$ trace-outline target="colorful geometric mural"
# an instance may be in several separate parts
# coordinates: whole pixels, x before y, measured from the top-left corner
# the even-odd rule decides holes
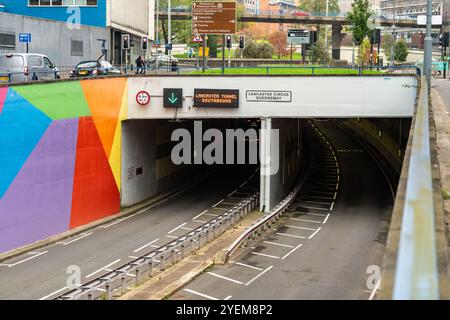
[[[106,79],[102,80],[68,81],[46,84],[38,84],[0,88],[0,253],[33,243],[119,212],[120,204],[121,121],[127,117],[127,79]]]

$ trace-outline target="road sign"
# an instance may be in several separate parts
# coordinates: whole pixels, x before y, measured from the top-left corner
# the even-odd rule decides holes
[[[31,33],[19,33],[19,42],[24,43],[31,43]]]
[[[164,102],[163,104],[164,108],[182,108],[183,96],[183,89],[175,88],[165,88],[164,91]]]
[[[237,18],[236,13],[236,2],[192,2],[192,34],[236,34],[236,22]]]
[[[194,107],[213,108],[239,108],[239,90],[229,89],[194,89]]]
[[[283,103],[287,103],[292,102],[292,91],[281,91],[259,90],[249,90],[247,91],[246,92],[246,100],[249,102],[258,102]]]
[[[202,43],[203,41],[203,39],[201,35],[199,34],[195,34],[193,37],[192,42],[197,43]]]
[[[310,31],[307,29],[289,29],[288,32],[288,39],[287,37],[288,44],[310,44]]]
[[[136,98],[137,103],[143,106],[149,104],[150,100],[150,94],[148,92],[144,91],[141,91],[137,93]]]

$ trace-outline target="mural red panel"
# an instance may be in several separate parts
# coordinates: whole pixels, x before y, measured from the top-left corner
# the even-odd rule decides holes
[[[80,117],[79,122],[74,181],[70,227],[72,229],[77,227],[119,212],[120,210],[120,195],[104,149],[92,117]]]

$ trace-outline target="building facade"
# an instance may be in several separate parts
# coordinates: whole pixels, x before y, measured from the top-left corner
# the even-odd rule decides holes
[[[405,19],[416,19],[418,15],[426,15],[427,0],[380,0],[380,10],[382,15],[388,18],[392,18],[395,14],[396,18]],[[434,14],[440,14],[441,10],[441,0],[433,0],[432,2]]]
[[[137,55],[146,54],[140,49],[141,37],[146,36],[152,41],[154,37],[154,0],[133,0],[131,6],[129,1],[117,0],[0,0],[0,12],[4,18],[0,20],[0,51],[24,51],[23,45],[18,40],[18,33],[31,33],[34,40],[29,47],[33,52],[46,54],[53,57],[58,65],[72,65],[82,60],[91,59],[97,59],[102,53],[102,39],[106,40],[108,52],[107,57],[113,64],[118,65],[131,62]],[[132,48],[128,53],[121,50],[121,37],[123,33],[131,34]],[[51,33],[45,32],[52,29]]]

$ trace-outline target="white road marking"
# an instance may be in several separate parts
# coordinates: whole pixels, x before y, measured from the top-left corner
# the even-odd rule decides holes
[[[321,227],[319,227],[313,234],[308,237],[308,239],[312,239],[321,229]]]
[[[306,237],[299,236],[295,235],[293,235],[282,233],[276,233],[276,234],[288,237],[291,237],[301,239],[306,239]]]
[[[187,227],[182,227],[179,229],[190,231],[195,230],[193,228]]]
[[[224,202],[225,199],[220,200],[219,202],[212,206],[212,207],[216,207],[217,206],[223,202]]]
[[[216,217],[217,217],[220,215],[208,213],[205,213],[205,215]]]
[[[323,224],[327,224],[326,223],[328,220],[330,216],[330,214],[328,214],[323,222]]]
[[[34,254],[33,256],[22,260],[17,262],[13,264],[8,265],[8,268],[13,267],[22,263],[28,261],[44,254],[48,253],[48,251],[43,251],[45,252],[31,252],[28,254]]]
[[[257,267],[246,264],[238,262],[235,262],[236,265],[238,265],[246,267],[260,271],[261,271],[264,269]]]
[[[131,259],[137,259],[140,257],[134,256],[127,256]],[[106,269],[105,268],[105,270],[106,270]]]
[[[226,301],[231,299],[233,297],[230,295],[228,296],[224,299]]]
[[[193,220],[195,220],[201,216],[208,212],[208,210],[206,210],[204,211],[198,215],[193,218]]]
[[[280,259],[283,260],[293,253],[303,245],[304,244],[299,244],[299,245],[290,251],[285,255]]]
[[[318,210],[325,211],[329,211],[329,209],[327,208],[309,207],[311,206],[301,206],[301,207],[309,209]]]
[[[270,255],[257,252],[250,252],[255,255],[267,257],[275,259],[280,259],[280,257],[278,256]]]
[[[0,267],[8,267],[11,265],[9,264],[0,264]]]
[[[118,219],[115,221],[109,224],[101,226],[101,227],[105,229],[115,225],[122,222],[135,216],[138,213],[131,215],[127,217]]]
[[[156,245],[150,245],[150,247],[157,248],[161,247],[160,246]]]
[[[145,248],[148,246],[152,246],[151,245],[159,240],[159,239],[160,238],[156,239],[140,247],[133,251],[135,253],[136,253]]]
[[[303,200],[298,202],[299,204],[304,203],[309,203],[318,204],[329,205],[332,203],[328,202],[312,201]]]
[[[292,218],[288,218],[295,221],[305,222],[312,223],[321,224],[321,222],[320,221],[308,220],[304,219]]]
[[[100,272],[117,263],[122,260],[120,259],[118,259],[109,264],[97,270],[86,276],[86,278],[88,278]]]
[[[316,231],[317,229],[302,227],[290,225],[286,225],[287,227],[297,229],[312,231]]]
[[[207,223],[207,221],[199,220],[193,220],[193,222],[200,223]]]
[[[238,189],[235,189],[234,191],[230,193],[227,197],[230,197],[238,191]]]
[[[45,300],[49,298],[50,297],[54,296],[59,293],[69,288],[66,287],[64,287],[62,288],[57,290],[37,300]]]
[[[379,288],[381,283],[381,279],[379,280],[378,281],[376,285],[372,291],[370,296],[368,300],[373,300],[374,297],[376,293]]]
[[[336,186],[336,191],[339,190],[339,183],[337,183]]]
[[[294,248],[294,246],[284,244],[276,243],[277,242],[264,241],[264,243],[270,244],[278,246],[290,248]]]
[[[170,235],[166,235],[166,237],[173,239],[178,239],[178,237]]]
[[[270,266],[252,279],[246,283],[245,282],[245,286],[248,286],[249,285],[264,274],[273,268],[273,266]]]
[[[168,234],[170,234],[176,231],[186,225],[188,223],[184,223],[182,224],[168,232]]]
[[[288,211],[290,212],[302,214],[308,215],[315,216],[325,217],[327,215],[325,214],[304,212]],[[295,218],[291,218],[289,219],[296,220],[296,218]],[[300,218],[299,221],[302,221]]]
[[[333,202],[330,207],[330,211],[332,211],[334,207],[335,202]]]
[[[214,276],[221,279],[229,281],[235,283],[239,284],[243,284],[243,282],[230,278],[217,274],[213,272],[207,272],[207,274]]]
[[[89,236],[93,234],[93,232],[85,234],[84,234],[79,237],[72,240],[68,242],[57,242],[57,244],[63,244],[61,245],[65,246],[72,243],[82,239]]]
[[[230,209],[231,208],[226,208],[216,207],[211,208],[214,210],[222,210],[226,211]],[[206,215],[208,215],[207,213]]]
[[[183,289],[183,290],[195,295],[211,300],[219,300],[219,299],[202,293],[189,289],[185,288],[187,289]]]
[[[335,192],[334,195],[333,200],[336,200],[337,196],[337,192]]]

